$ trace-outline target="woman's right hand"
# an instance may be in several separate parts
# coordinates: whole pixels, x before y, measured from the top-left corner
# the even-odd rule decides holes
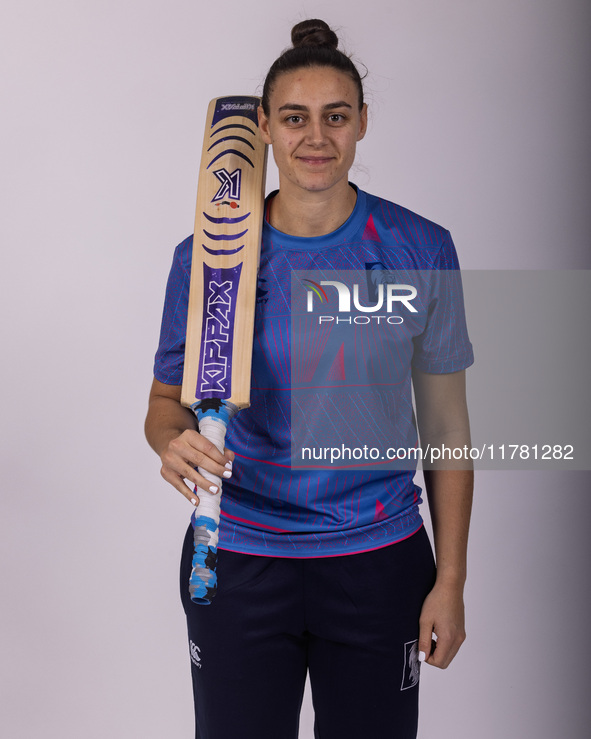
[[[195,492],[184,482],[187,480],[196,486],[215,494],[220,492],[220,484],[215,484],[205,478],[197,468],[201,468],[211,473],[217,477],[226,479],[231,477],[234,452],[224,448],[224,454],[220,453],[213,443],[195,430],[187,429],[169,441],[160,456],[162,464],[161,471],[162,477],[189,500],[194,505],[198,505],[199,500]]]
[[[198,467],[220,478],[230,478],[235,453],[225,448],[223,455],[213,443],[198,432],[195,415],[188,409],[181,405],[181,385],[167,385],[154,379],[150,393],[148,412],[145,424],[145,431],[148,442],[162,461],[161,476],[194,505],[198,505],[199,501],[195,492],[186,484],[185,480],[210,492],[219,492],[221,480],[214,484],[199,473]]]

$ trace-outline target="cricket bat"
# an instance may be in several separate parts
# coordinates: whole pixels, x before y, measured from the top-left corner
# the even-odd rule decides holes
[[[208,108],[199,177],[193,246],[184,369],[181,402],[196,414],[200,433],[223,451],[227,424],[236,413],[250,404],[250,380],[257,282],[264,204],[267,148],[261,138],[258,126],[257,110],[260,101],[258,97],[233,96],[213,99]],[[194,552],[189,587],[192,602],[210,604],[217,588],[216,568],[221,495],[198,489],[199,503],[195,511]],[[200,468],[199,472],[221,490],[221,479]]]

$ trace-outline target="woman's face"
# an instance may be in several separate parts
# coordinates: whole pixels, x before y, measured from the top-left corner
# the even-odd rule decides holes
[[[310,67],[279,75],[270,95],[268,118],[259,107],[260,128],[264,141],[273,146],[273,154],[279,170],[281,194],[303,195],[303,191],[339,194],[340,189],[345,193],[348,186],[348,172],[355,158],[356,144],[365,134],[367,123],[367,107],[359,111],[357,88],[354,81],[346,74],[329,67]]]

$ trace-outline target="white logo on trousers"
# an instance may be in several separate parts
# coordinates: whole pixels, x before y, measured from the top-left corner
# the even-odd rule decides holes
[[[191,639],[190,644],[190,657],[192,662],[196,667],[200,668],[202,667],[200,653],[200,649]]]

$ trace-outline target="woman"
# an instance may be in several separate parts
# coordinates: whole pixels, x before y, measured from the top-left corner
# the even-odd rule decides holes
[[[188,624],[196,716],[196,737],[203,739],[296,739],[305,678],[309,670],[315,710],[316,736],[322,739],[371,738],[406,739],[417,736],[419,661],[446,668],[464,639],[462,598],[472,485],[471,473],[460,469],[425,472],[435,539],[437,570],[418,510],[420,489],[413,482],[414,471],[290,470],[290,406],[289,349],[290,281],[293,270],[445,270],[458,268],[449,232],[403,208],[363,192],[347,181],[357,144],[366,134],[367,113],[360,76],[352,62],[337,49],[338,39],[324,22],[310,19],[292,29],[293,46],[273,64],[265,82],[259,120],[262,137],[273,149],[281,187],[267,199],[259,278],[267,293],[257,308],[251,406],[232,420],[223,456],[197,432],[194,416],[180,405],[184,327],[191,238],[178,246],[170,278],[146,426],[147,439],[161,458],[163,477],[191,501],[196,497],[183,480],[205,486],[197,466],[224,478],[217,595],[209,609],[190,603],[187,590],[192,546],[191,527],[186,535],[181,567],[181,591]],[[422,440],[444,440],[448,448],[469,444],[463,370],[473,361],[462,313],[454,323],[441,317],[444,299],[439,297],[401,340],[399,355],[407,357],[392,396],[392,408],[410,409],[411,377],[415,388]],[[395,423],[414,429],[409,409]]]

